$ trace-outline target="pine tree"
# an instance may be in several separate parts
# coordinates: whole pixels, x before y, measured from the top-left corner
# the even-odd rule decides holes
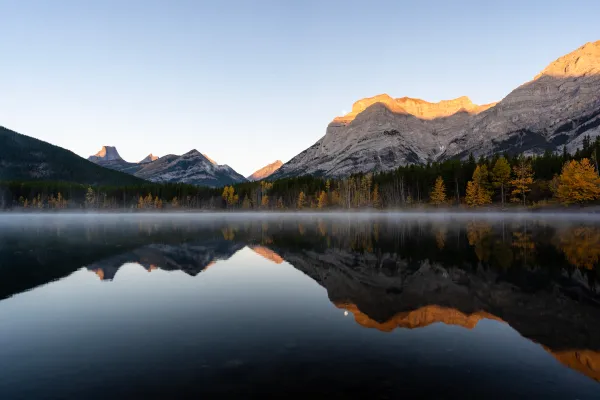
[[[438,176],[435,182],[434,187],[430,194],[430,200],[431,204],[438,205],[444,204],[446,201],[446,190],[444,182],[442,177]]]
[[[243,201],[242,202],[242,208],[247,210],[251,208],[251,203],[250,199],[247,194],[246,194]]]
[[[502,156],[497,159],[492,171],[493,182],[495,187],[499,187],[501,190],[501,201],[503,208],[505,201],[505,186],[510,183],[511,169],[508,161]]]

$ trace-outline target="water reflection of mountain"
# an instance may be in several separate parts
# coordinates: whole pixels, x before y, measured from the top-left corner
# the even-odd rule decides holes
[[[195,276],[217,261],[227,259],[245,246],[245,244],[223,240],[213,239],[213,240],[200,243],[187,243],[179,245],[153,244],[135,249],[129,252],[110,257],[86,266],[90,270],[96,272],[102,280],[112,280],[121,266],[128,263],[138,263],[148,270],[158,268],[169,271],[180,270],[191,276]]]
[[[333,304],[352,313],[357,323],[362,326],[388,332],[398,328],[419,328],[438,322],[473,329],[482,318],[506,322],[523,336],[541,345],[561,362],[595,379],[600,381],[600,337],[595,333],[600,331],[600,310],[596,305],[576,300],[556,282],[534,292],[525,290],[514,284],[502,280],[495,271],[481,269],[474,271],[424,261],[416,268],[410,266],[408,262],[391,255],[383,257],[337,250],[331,250],[320,253],[309,251],[291,251],[278,247],[277,252],[288,262],[323,286]],[[529,279],[535,279],[533,271]]]
[[[285,260],[325,288],[332,303],[350,312],[361,326],[388,332],[398,328],[419,328],[438,322],[473,329],[483,318],[505,322],[525,337],[541,345],[562,363],[600,381],[600,303],[599,290],[600,229],[593,225],[546,224],[542,222],[498,221],[485,220],[449,222],[411,220],[398,222],[393,220],[291,219],[277,221],[217,222],[205,225],[136,223],[123,226],[77,226],[61,230],[45,226],[13,234],[0,233],[0,299],[66,276],[84,266],[94,271],[103,279],[112,279],[123,264],[134,262],[149,269],[180,270],[194,277],[215,261],[227,259],[246,245],[266,259],[279,264]]]

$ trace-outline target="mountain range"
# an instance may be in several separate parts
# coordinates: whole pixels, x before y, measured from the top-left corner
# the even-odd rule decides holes
[[[87,159],[104,167],[123,172],[154,182],[175,182],[214,187],[223,186],[246,181],[244,177],[227,165],[220,165],[210,158],[194,149],[180,156],[171,154],[163,157],[157,157],[151,154],[137,163],[131,163],[122,159],[115,147],[109,146],[103,146],[99,152]]]
[[[498,103],[475,105],[466,97],[434,103],[412,98],[393,98],[385,93],[355,102],[350,113],[336,118],[328,125],[325,136],[282,166],[271,178],[309,174],[327,176],[341,176],[358,172],[390,170],[404,164],[433,162],[456,158],[465,159],[471,154],[477,157],[506,152],[510,154],[538,154],[548,151],[562,151],[563,147],[571,153],[581,146],[584,136],[589,135],[592,139],[600,134],[600,40],[585,45],[553,62],[531,81],[519,86]]]
[[[408,164],[433,162],[491,155],[499,153],[520,154],[539,154],[547,151],[556,152],[566,150],[571,153],[581,146],[584,137],[594,138],[600,134],[600,40],[585,45],[551,63],[530,81],[518,87],[497,103],[476,105],[466,96],[434,103],[408,97],[396,98],[383,94],[355,101],[350,113],[334,118],[321,139],[283,165],[279,160],[260,169],[246,178],[227,165],[221,165],[194,149],[182,155],[170,154],[160,158],[150,154],[139,162],[128,162],[122,159],[115,147],[105,146],[87,161],[69,151],[0,127],[0,180],[59,180],[88,184],[109,184],[113,185],[141,183],[145,180],[155,182],[176,182],[215,187],[249,181],[306,175],[337,177],[359,172],[386,171]]]

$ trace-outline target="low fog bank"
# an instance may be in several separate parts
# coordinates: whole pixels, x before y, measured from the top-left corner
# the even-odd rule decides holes
[[[389,222],[402,221],[422,222],[483,220],[498,221],[517,221],[530,220],[535,221],[578,222],[600,223],[600,213],[579,212],[571,210],[544,212],[520,212],[431,210],[429,211],[365,211],[305,212],[290,211],[286,212],[163,212],[156,213],[148,212],[125,213],[97,212],[82,212],[0,213],[0,228],[33,225],[42,225],[56,221],[66,224],[92,224],[96,223],[111,224],[122,222],[130,223],[134,221],[164,223],[213,223],[221,221],[234,222],[258,221],[301,220],[307,222],[322,219],[332,219],[356,222],[374,220]]]

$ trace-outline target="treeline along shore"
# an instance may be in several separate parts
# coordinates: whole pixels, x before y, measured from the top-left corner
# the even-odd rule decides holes
[[[600,136],[594,141],[586,137],[581,148],[575,154],[546,152],[542,155],[532,156],[503,154],[477,160],[472,156],[463,161],[457,159],[419,165],[401,166],[391,171],[352,175],[342,178],[308,176],[240,183],[222,188],[213,188],[174,183],[145,183],[115,186],[82,184],[70,182],[30,181],[0,181],[0,210],[174,210],[183,209],[226,210],[397,209],[425,206],[432,207],[478,207],[494,205],[502,208],[519,207],[538,208],[562,205],[600,205],[600,177],[598,173],[598,156],[600,152]]]

